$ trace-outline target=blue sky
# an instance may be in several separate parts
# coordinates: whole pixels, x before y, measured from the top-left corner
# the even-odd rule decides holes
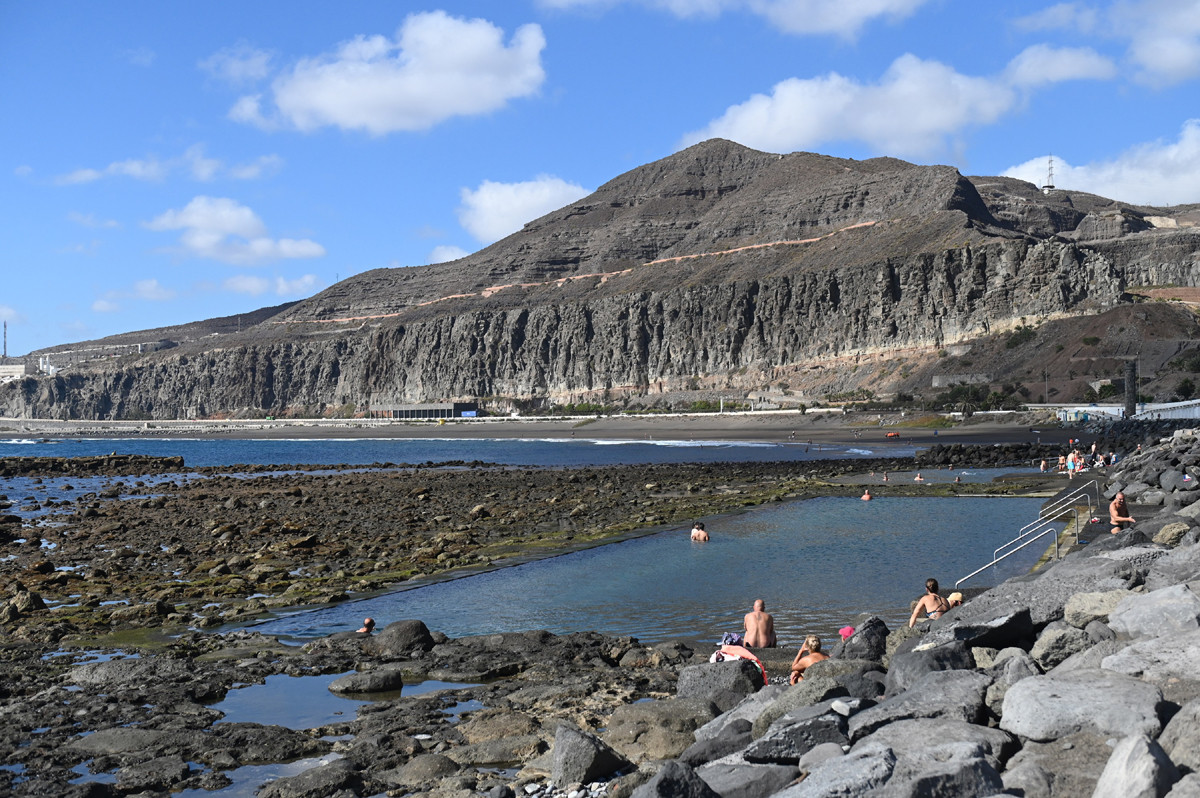
[[[1146,204],[1200,203],[1200,0],[1133,0],[1105,3],[969,3],[951,0],[456,0],[432,4],[369,2],[11,2],[0,3],[0,215],[0,318],[7,320],[10,356],[61,343],[242,312],[305,297],[368,268],[415,266],[462,256],[519,229],[523,223],[578,199],[614,176],[718,135],[770,152],[812,151],[842,157],[894,156],[922,164],[952,164],[966,174],[1010,174],[1041,184],[1052,153],[1057,186]]]

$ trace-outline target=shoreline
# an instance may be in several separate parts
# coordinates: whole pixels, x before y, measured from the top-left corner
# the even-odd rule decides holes
[[[1063,444],[1076,435],[1075,430],[1044,418],[1029,427],[1028,414],[959,422],[950,427],[907,426],[917,419],[898,413],[855,412],[850,414],[788,411],[760,411],[743,413],[668,414],[639,416],[588,416],[541,418],[483,418],[434,421],[351,419],[188,421],[65,421],[0,418],[0,436],[48,438],[166,438],[254,440],[409,439],[453,440],[520,439],[628,441],[697,441],[767,443],[802,446],[813,445],[872,446],[904,444],[925,447],[936,444],[1043,443]],[[888,432],[899,432],[898,438],[886,438]]]

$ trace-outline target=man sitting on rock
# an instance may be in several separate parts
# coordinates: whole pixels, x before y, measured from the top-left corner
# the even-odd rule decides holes
[[[803,679],[803,674],[809,667],[817,662],[829,659],[828,655],[821,652],[821,641],[817,635],[808,635],[791,665],[791,671],[788,684],[794,685]]]
[[[761,599],[756,599],[753,605],[753,610],[744,616],[744,645],[751,648],[772,648],[778,645],[773,623],[773,617],[765,611],[765,602]]]
[[[1136,521],[1129,513],[1124,492],[1118,492],[1115,496],[1109,507],[1110,515],[1110,521],[1112,525],[1111,534],[1116,534]]]

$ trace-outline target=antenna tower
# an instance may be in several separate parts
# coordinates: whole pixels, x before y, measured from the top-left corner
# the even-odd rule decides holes
[[[1048,166],[1048,174],[1046,182],[1042,187],[1043,194],[1048,195],[1055,190],[1053,174],[1053,157],[1051,153],[1049,157]]]

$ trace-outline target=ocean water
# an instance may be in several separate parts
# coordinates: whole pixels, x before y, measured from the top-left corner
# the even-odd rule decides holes
[[[358,627],[365,614],[375,617],[381,627],[393,620],[416,618],[451,636],[545,628],[558,633],[593,630],[651,641],[680,637],[706,640],[737,629],[755,597],[765,599],[785,640],[813,632],[829,634],[863,611],[875,613],[892,623],[907,621],[907,604],[922,593],[925,577],[934,576],[947,585],[991,559],[992,551],[1036,515],[1041,500],[975,498],[937,499],[877,497],[873,502],[830,497],[772,506],[709,521],[712,542],[693,545],[684,530],[673,530],[522,565],[273,619],[258,628],[298,640]],[[801,460],[834,457],[911,456],[914,450],[906,445],[822,447],[785,443],[484,439],[201,440],[199,439],[0,440],[0,456],[76,456],[115,453],[183,457],[188,466],[252,464],[362,465],[480,460],[507,465],[577,466],[621,464]],[[68,500],[110,481],[107,477],[3,480],[0,488],[15,504],[8,512],[33,516],[48,510],[22,511],[24,498]],[[1020,469],[923,471],[926,483],[981,482]],[[1028,569],[1042,548],[1032,547],[998,573],[983,573],[973,584],[991,583]],[[179,478],[169,475],[150,478],[123,477],[127,495],[153,494],[155,482]],[[890,482],[912,481],[914,473],[892,473]],[[861,479],[881,490],[881,474]]]
[[[915,453],[912,445],[879,443],[868,446],[820,446],[797,442],[605,440],[580,438],[574,439],[454,439],[432,438],[406,439],[213,439],[137,438],[61,439],[0,438],[0,457],[48,456],[53,457],[97,456],[113,453],[158,456],[182,456],[188,467],[252,464],[367,465],[378,463],[418,463],[479,460],[505,465],[554,467],[651,463],[800,461],[827,458],[905,457]]]
[[[709,522],[710,543],[692,543],[686,527],[520,565],[273,619],[254,627],[265,633],[304,639],[357,628],[364,616],[374,617],[380,627],[397,620],[418,619],[452,637],[544,628],[556,633],[591,630],[652,642],[675,638],[717,641],[723,632],[741,630],[741,618],[756,598],[763,598],[775,619],[781,643],[796,644],[809,632],[828,637],[863,611],[879,615],[891,626],[907,622],[909,602],[923,594],[925,578],[937,577],[948,595],[955,581],[991,560],[993,551],[1039,512],[1042,500],[1003,498],[877,498],[872,501],[830,497],[773,505]],[[1046,547],[1035,546],[970,582],[972,586],[989,585],[1028,570]]]

